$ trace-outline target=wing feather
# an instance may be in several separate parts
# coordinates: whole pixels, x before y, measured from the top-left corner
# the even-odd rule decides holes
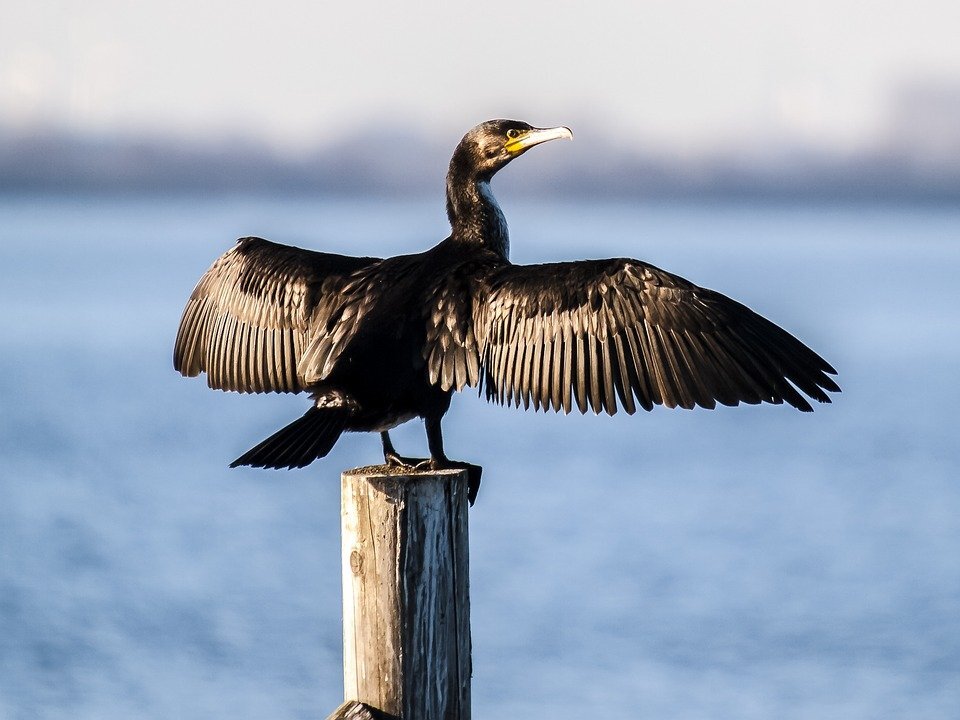
[[[572,386],[575,381],[575,368],[573,362],[574,341],[573,337],[572,326],[568,324],[563,327],[564,336],[558,348],[562,353],[562,362],[560,371],[554,377],[555,381],[559,381],[563,412],[568,414],[572,409],[571,394]]]
[[[669,388],[666,384],[662,367],[662,358],[656,353],[655,342],[651,332],[651,328],[642,323],[633,328],[638,340],[638,347],[641,357],[639,361],[646,372],[651,401],[655,404],[664,405],[671,408],[676,407],[676,403],[670,393]]]
[[[640,333],[644,332],[634,327],[627,327],[622,334],[627,340],[632,361],[629,366],[633,391],[637,400],[646,411],[652,410],[658,396],[656,392],[650,368],[646,362],[643,347],[640,341]]]
[[[615,379],[619,377],[618,369],[614,366],[613,356],[611,353],[612,339],[596,340],[595,342],[600,345],[602,367],[601,374],[604,384],[604,396],[603,409],[609,414],[613,414],[616,410],[617,405],[614,387]]]
[[[543,343],[536,341],[532,336],[527,339],[527,366],[525,374],[525,383],[524,406],[527,410],[532,403],[535,410],[539,410],[539,390],[541,379],[541,374],[543,351]]]
[[[621,403],[628,414],[633,414],[636,409],[633,396],[631,379],[629,369],[630,365],[625,352],[623,334],[616,334],[613,338],[613,344],[616,351],[616,357],[617,372],[613,373],[617,394]],[[611,402],[608,408],[609,413],[615,413],[617,406],[615,402]]]

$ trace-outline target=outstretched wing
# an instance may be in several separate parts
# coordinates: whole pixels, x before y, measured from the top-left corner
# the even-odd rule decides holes
[[[357,258],[304,250],[253,237],[241,239],[212,265],[196,286],[183,312],[174,350],[174,367],[187,377],[206,372],[209,387],[246,392],[297,392],[306,386],[303,369],[298,367],[305,351],[316,336],[337,323],[334,317],[339,311],[338,294],[353,273],[376,262],[376,258]]]
[[[619,402],[629,414],[635,412],[637,403],[648,411],[655,405],[685,407],[786,402],[804,412],[813,409],[801,392],[820,402],[830,402],[825,391],[840,391],[828,374],[837,374],[827,362],[784,330],[739,303],[645,263],[628,258],[525,266],[505,265],[489,274],[474,297],[473,328],[479,350],[488,400],[569,412],[575,405],[581,411],[615,413]]]

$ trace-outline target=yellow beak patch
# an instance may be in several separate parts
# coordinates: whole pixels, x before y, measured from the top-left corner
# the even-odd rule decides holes
[[[535,128],[525,132],[515,138],[508,139],[504,146],[505,150],[513,155],[517,155],[534,146],[555,139],[572,139],[573,135],[569,128],[563,126],[552,128]]]

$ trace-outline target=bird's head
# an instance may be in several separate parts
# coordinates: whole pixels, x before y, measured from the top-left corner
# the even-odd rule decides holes
[[[463,138],[455,150],[451,164],[451,172],[461,176],[470,176],[478,180],[488,180],[498,171],[511,161],[534,146],[551,140],[564,138],[572,140],[573,134],[567,127],[537,128],[521,121],[498,119],[484,122],[470,130]]]

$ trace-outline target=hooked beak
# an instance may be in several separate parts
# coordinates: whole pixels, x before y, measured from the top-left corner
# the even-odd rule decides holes
[[[536,145],[549,141],[557,139],[573,139],[572,131],[568,127],[561,126],[552,128],[535,128],[507,142],[504,147],[512,155],[518,155],[530,148]]]

